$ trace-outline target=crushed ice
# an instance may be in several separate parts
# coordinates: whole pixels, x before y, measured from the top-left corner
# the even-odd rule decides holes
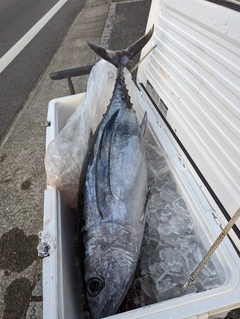
[[[132,298],[132,307],[146,306],[153,303],[175,298],[180,288],[179,284],[185,284],[188,280],[189,276],[195,269],[201,261],[205,254],[206,250],[194,230],[194,226],[189,212],[183,199],[177,188],[177,185],[173,177],[167,160],[163,150],[148,143],[145,143],[146,152],[148,167],[149,183],[151,195],[148,203],[147,210],[145,231],[141,251],[139,265],[131,289],[127,296],[128,301],[121,311],[128,310],[130,301]],[[187,293],[198,292],[214,288],[220,284],[219,275],[211,259],[205,266]]]
[[[39,231],[38,235],[41,240],[37,247],[38,252],[38,256],[44,258],[49,256],[51,251],[52,250],[57,248],[56,240],[53,239],[48,231],[44,230],[40,232]]]

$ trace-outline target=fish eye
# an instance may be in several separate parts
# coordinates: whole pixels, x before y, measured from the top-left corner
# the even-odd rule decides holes
[[[89,295],[93,297],[95,296],[101,291],[104,286],[104,282],[102,278],[98,277],[94,277],[90,279],[89,279],[87,283],[87,291]]]

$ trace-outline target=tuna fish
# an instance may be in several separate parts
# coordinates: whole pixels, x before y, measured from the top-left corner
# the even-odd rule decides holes
[[[124,67],[129,60],[138,53],[151,37],[153,32],[153,27],[148,33],[128,48],[121,51],[108,51],[89,42],[89,45],[97,54],[117,67],[117,76],[112,98],[109,106],[104,116],[92,138],[83,166],[80,179],[78,207],[78,230],[80,253],[80,258],[83,262],[85,291],[91,319],[96,319],[115,314],[122,302],[128,290],[134,275],[139,256],[145,222],[145,210],[148,191],[146,159],[142,138],[146,125],[146,114],[140,126],[138,122],[126,86],[123,71]]]

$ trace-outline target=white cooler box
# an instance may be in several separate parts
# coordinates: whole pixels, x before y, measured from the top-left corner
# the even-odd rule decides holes
[[[237,4],[233,1],[225,3],[233,4],[233,9],[218,5],[208,1],[186,0],[153,0],[149,17],[147,31],[154,22],[155,30],[153,37],[143,51],[142,56],[157,43],[157,46],[139,67],[137,80],[140,91],[141,112],[148,111],[148,126],[155,140],[163,146],[171,162],[171,170],[183,195],[204,247],[208,250],[230,218],[240,206],[240,163],[239,148],[240,126],[239,116],[240,36],[240,13],[234,9]],[[74,237],[76,232],[74,224],[74,216],[57,191],[49,187],[45,192],[44,215],[44,229],[50,234],[51,242],[50,255],[43,259],[43,319],[83,318],[77,271],[76,259],[74,255]],[[186,295],[112,316],[117,318],[208,319],[224,318],[231,309],[240,307],[240,259],[233,246],[232,241],[240,249],[240,223],[239,220],[229,234],[231,238],[226,237],[212,257],[223,283],[212,290]],[[52,124],[47,128],[46,147],[59,132],[78,105],[84,94],[50,100],[47,120]]]

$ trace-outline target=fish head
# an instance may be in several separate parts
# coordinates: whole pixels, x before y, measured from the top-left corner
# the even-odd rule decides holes
[[[103,236],[99,242],[96,235],[95,240],[95,244],[91,246],[91,250],[89,254],[85,255],[85,273],[86,297],[89,309],[91,319],[98,319],[115,314],[122,302],[127,292],[132,280],[135,271],[136,261],[129,250],[129,244],[125,247],[121,244],[117,243],[117,240],[103,240]]]

